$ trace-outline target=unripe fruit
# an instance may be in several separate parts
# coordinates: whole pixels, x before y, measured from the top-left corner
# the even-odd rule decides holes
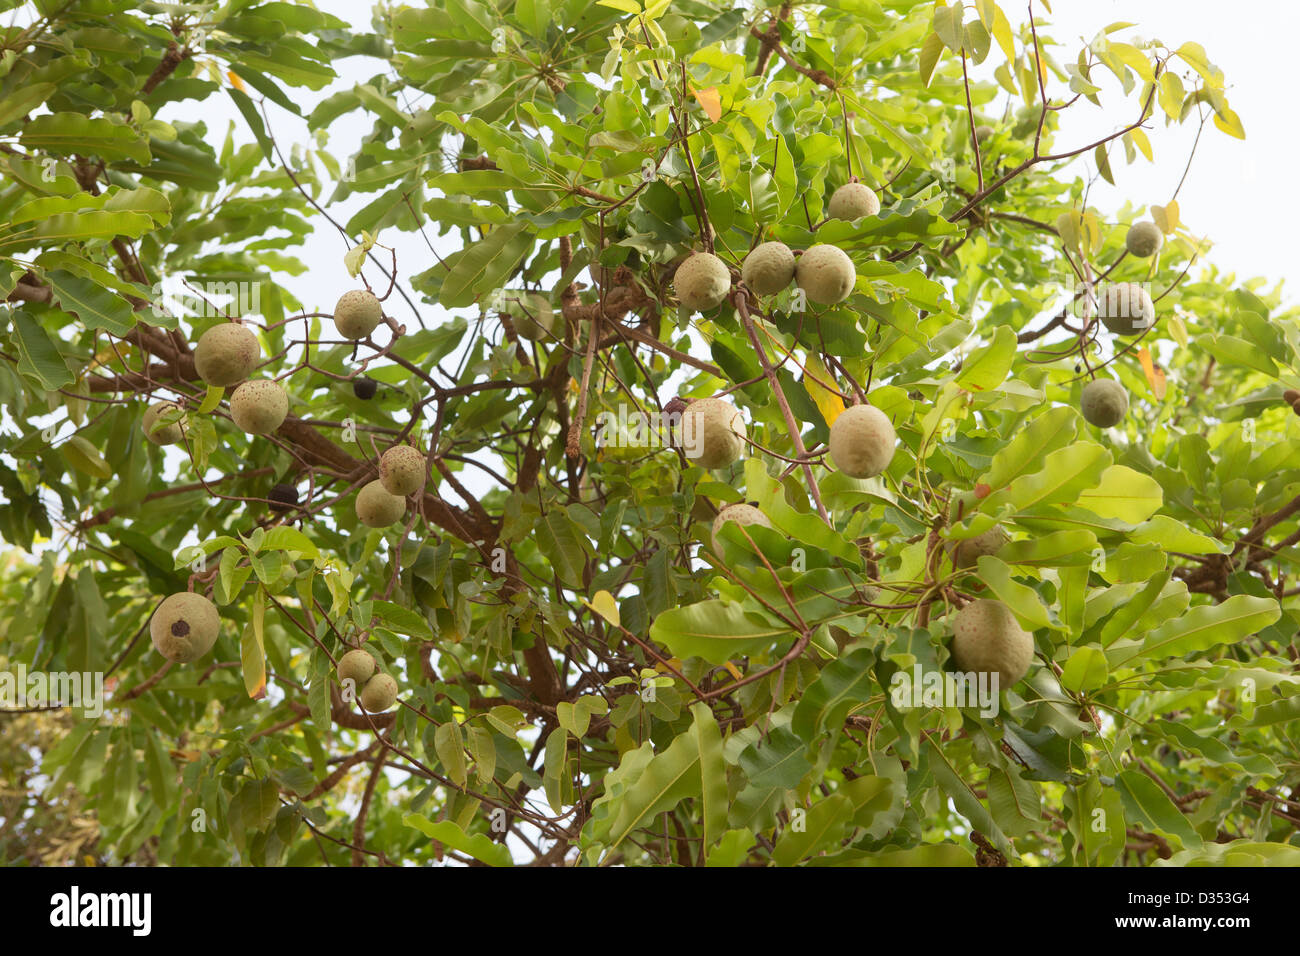
[[[834,245],[820,244],[805,250],[798,259],[795,271],[795,279],[799,287],[804,290],[809,300],[819,304],[835,304],[847,298],[853,290],[856,280],[856,271],[851,259],[840,249]]]
[[[169,596],[162,601],[149,623],[153,646],[166,659],[179,663],[193,662],[207,653],[215,643],[220,629],[220,617],[214,604],[203,595],[187,592],[180,592]]]
[[[336,303],[333,317],[337,332],[345,339],[358,340],[367,337],[378,325],[382,320],[382,305],[378,299],[370,290],[349,290],[343,294]]]
[[[981,534],[958,542],[953,549],[953,563],[956,568],[967,568],[975,566],[978,562],[979,557],[996,554],[1009,539],[1007,532],[998,525]]]
[[[957,668],[963,672],[996,673],[999,677],[999,689],[1008,690],[1026,675],[1033,658],[1034,644],[1031,636],[1021,628],[1013,613],[1001,601],[982,599],[968,604],[957,613],[954,623],[954,634],[950,649]]]
[[[897,437],[894,427],[887,416],[877,408],[867,405],[855,405],[841,413],[830,428],[828,445],[831,458],[838,469],[852,478],[868,478],[878,475],[887,468],[894,454]]]
[[[795,267],[795,258],[792,251],[784,243],[774,241],[761,244],[753,249],[744,260],[742,267],[742,279],[750,290],[759,296],[773,295],[788,287],[793,280]]]
[[[181,420],[170,424],[158,425],[158,420],[165,413],[179,408],[172,402],[159,402],[153,404],[146,409],[143,418],[143,430],[147,440],[156,445],[171,445],[182,441],[184,434],[184,430]]]
[[[376,661],[370,653],[362,649],[353,649],[344,654],[338,661],[337,670],[340,681],[351,679],[355,688],[360,689],[371,679],[376,669]]]
[[[516,333],[522,338],[534,341],[549,339],[556,325],[557,316],[548,298],[540,293],[520,292],[505,292],[502,312],[509,317]]]
[[[765,514],[757,508],[748,504],[740,503],[726,506],[718,514],[712,523],[711,536],[714,550],[721,553],[723,545],[719,542],[718,533],[726,522],[733,522],[742,527],[754,525],[771,528],[771,523]]]
[[[1098,294],[1098,312],[1103,324],[1110,332],[1120,335],[1133,335],[1143,332],[1155,324],[1155,307],[1150,295],[1138,282],[1124,282],[1103,287]]]
[[[358,493],[355,502],[356,515],[363,525],[373,528],[381,528],[389,526],[401,519],[405,512],[406,502],[404,498],[389,493],[378,479],[365,485]]]
[[[361,691],[360,696],[361,705],[367,712],[376,713],[388,710],[396,701],[399,689],[395,680],[388,674],[376,674],[367,681]]]
[[[194,350],[194,364],[199,377],[208,385],[226,387],[242,381],[248,377],[257,366],[261,358],[261,349],[255,334],[240,323],[228,322],[214,326],[201,336]]]
[[[388,449],[381,457],[379,464],[379,474],[383,488],[391,494],[403,497],[415,493],[424,486],[426,475],[426,457],[416,449],[408,445],[397,445]]]
[[[283,422],[288,413],[288,395],[277,382],[266,378],[247,382],[238,387],[231,397],[230,404],[231,416],[237,426],[247,434],[268,434],[274,432]]]
[[[1080,404],[1083,416],[1089,423],[1102,428],[1109,428],[1119,423],[1126,415],[1129,403],[1127,392],[1120,383],[1111,379],[1097,379],[1087,384],[1082,391]]]
[[[831,219],[853,221],[864,217],[878,215],[880,208],[879,198],[871,188],[860,182],[852,182],[839,187],[833,194],[828,204],[828,214]]]
[[[272,512],[281,513],[287,512],[299,503],[299,494],[295,485],[284,483],[275,484],[269,491],[267,497],[271,503],[269,507]]]
[[[1128,252],[1135,256],[1143,258],[1150,257],[1161,248],[1163,241],[1163,235],[1160,229],[1154,222],[1144,221],[1133,224],[1127,232],[1125,242]]]
[[[726,297],[730,290],[731,278],[727,266],[717,257],[708,253],[695,253],[681,263],[674,274],[672,282],[673,288],[681,304],[691,312],[710,310],[717,307]]]
[[[358,399],[367,400],[373,398],[376,393],[378,384],[375,380],[362,376],[353,380],[353,390],[354,394]]]
[[[728,402],[720,399],[709,398],[693,401],[682,414],[680,425],[683,449],[687,458],[693,463],[704,469],[717,469],[729,465],[738,459],[743,451],[746,429],[741,412]]]
[[[982,144],[994,134],[994,129],[988,125],[978,125],[975,130],[976,140]]]

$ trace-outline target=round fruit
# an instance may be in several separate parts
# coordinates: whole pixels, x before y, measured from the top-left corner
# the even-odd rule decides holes
[[[143,430],[147,440],[156,445],[171,445],[182,441],[184,434],[183,420],[158,426],[158,420],[164,413],[175,410],[179,410],[176,404],[169,402],[159,402],[153,404],[146,409],[143,418]]]
[[[834,245],[820,244],[805,250],[798,259],[795,270],[795,279],[799,287],[804,289],[808,299],[818,304],[835,304],[847,298],[853,290],[856,280],[856,271],[851,259],[840,249]]]
[[[828,205],[828,214],[831,219],[853,221],[864,217],[878,215],[880,208],[879,198],[871,188],[860,182],[852,182],[839,187],[832,195]]]
[[[547,297],[539,293],[521,292],[505,292],[503,313],[509,316],[516,333],[522,338],[536,341],[550,338],[555,327],[557,315]]]
[[[1285,402],[1290,405],[1294,405],[1300,398],[1300,391],[1293,389],[1288,389],[1283,393],[1282,397]]]
[[[360,696],[361,705],[367,712],[376,713],[388,710],[396,701],[399,689],[395,680],[388,674],[376,674],[367,681],[361,691]]]
[[[1163,241],[1163,235],[1160,229],[1154,222],[1144,221],[1133,224],[1127,232],[1125,242],[1128,252],[1135,256],[1143,258],[1150,257],[1161,248]]]
[[[1110,332],[1120,335],[1134,335],[1145,331],[1155,324],[1155,306],[1149,294],[1138,282],[1124,282],[1104,287],[1098,294],[1098,310],[1102,323]]]
[[[1087,384],[1082,391],[1080,404],[1083,416],[1089,423],[1102,428],[1109,428],[1119,423],[1126,415],[1129,403],[1127,392],[1120,383],[1111,379],[1097,379]]]
[[[149,623],[153,646],[166,659],[179,663],[193,662],[207,653],[217,640],[220,626],[220,617],[214,604],[204,596],[189,592],[180,592],[169,596],[162,601]]]
[[[365,485],[358,493],[355,502],[356,515],[363,525],[373,528],[381,528],[389,526],[401,519],[405,512],[406,502],[404,498],[389,493],[378,479]]]
[[[242,381],[248,377],[257,366],[261,358],[261,350],[256,335],[248,328],[237,322],[227,322],[214,326],[201,336],[194,350],[195,368],[200,378],[208,385],[226,387]]]
[[[841,413],[830,428],[829,439],[829,453],[836,467],[850,477],[865,478],[876,476],[886,469],[893,457],[897,436],[894,428],[888,417],[876,407],[867,405],[855,405]]]
[[[975,130],[976,141],[982,144],[994,134],[994,130],[991,126],[985,125],[978,125]]]
[[[373,398],[376,393],[378,384],[375,380],[362,376],[353,380],[353,390],[354,394],[358,399],[367,400]]]
[[[424,486],[426,474],[426,457],[411,445],[397,445],[388,449],[381,457],[379,464],[380,479],[384,489],[393,495],[404,497],[418,491]]]
[[[726,506],[721,510],[713,521],[711,533],[714,550],[720,553],[722,548],[717,536],[724,524],[728,522],[733,522],[741,527],[755,525],[771,528],[771,523],[765,514],[757,508],[749,504],[741,503]]]
[[[683,448],[687,459],[704,469],[717,469],[729,465],[742,456],[746,429],[741,412],[728,402],[720,399],[709,398],[693,401],[681,415],[681,432]]]
[[[788,287],[793,279],[795,267],[795,258],[792,251],[784,243],[773,241],[760,244],[751,251],[742,264],[742,279],[753,292],[760,296],[773,295]]]
[[[245,382],[235,390],[230,401],[231,417],[240,429],[251,434],[269,434],[280,427],[288,413],[288,395],[277,382],[267,379]]]
[[[357,340],[367,337],[378,325],[382,320],[382,306],[379,300],[371,291],[362,289],[347,291],[337,301],[333,316],[336,329],[343,338]]]
[[[363,688],[373,675],[376,669],[376,661],[370,653],[361,649],[353,649],[344,654],[339,660],[337,666],[337,671],[340,681],[351,679],[355,688]]]
[[[295,484],[280,483],[273,486],[269,491],[267,497],[271,503],[269,507],[271,511],[278,513],[286,512],[299,503],[299,495]]]
[[[982,598],[967,605],[956,614],[951,650],[954,662],[960,671],[998,674],[1000,690],[1010,689],[1026,675],[1033,657],[1034,645],[1031,635],[1021,628],[1013,613],[1002,602]]]
[[[957,543],[953,550],[953,565],[958,568],[969,568],[977,564],[979,557],[996,554],[1009,539],[1007,532],[998,525],[989,530],[972,538],[965,539]]]
[[[730,289],[731,279],[727,266],[717,257],[708,253],[694,253],[678,266],[672,281],[673,288],[683,306],[693,312],[710,310],[717,307],[726,297]]]

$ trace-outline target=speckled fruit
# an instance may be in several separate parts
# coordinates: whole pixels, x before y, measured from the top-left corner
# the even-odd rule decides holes
[[[370,653],[362,649],[353,649],[344,654],[338,661],[337,670],[340,681],[352,679],[355,688],[360,689],[371,679],[376,669],[376,661]]]
[[[683,450],[688,460],[702,468],[711,469],[723,468],[740,458],[743,452],[746,429],[740,410],[728,402],[720,399],[709,398],[693,401],[682,414],[680,430]]]
[[[958,542],[953,549],[953,565],[958,568],[970,568],[977,564],[979,557],[996,554],[1009,539],[1008,534],[998,525],[981,534]]]
[[[978,125],[975,130],[976,140],[982,144],[994,135],[994,128],[988,125]]]
[[[868,216],[878,215],[880,208],[879,198],[871,188],[860,182],[844,184],[834,192],[828,204],[828,216],[833,219],[852,221]]]
[[[732,522],[742,527],[756,525],[768,528],[772,527],[771,523],[765,514],[757,508],[751,505],[742,503],[725,506],[715,518],[712,525],[711,536],[714,550],[721,553],[722,547],[717,535],[725,523]]]
[[[887,468],[893,457],[897,438],[893,425],[885,414],[873,406],[855,405],[839,415],[831,427],[829,434],[829,453],[836,467],[850,477],[867,478],[880,474]]]
[[[742,278],[748,288],[756,294],[762,296],[775,294],[788,287],[793,280],[795,265],[795,258],[792,251],[784,243],[774,241],[761,244],[751,251],[742,264]]]
[[[365,683],[360,694],[360,701],[363,708],[370,713],[379,713],[387,710],[392,707],[397,698],[399,689],[395,680],[389,675],[380,673],[373,676]]]
[[[396,445],[384,452],[379,463],[379,473],[381,482],[385,490],[391,494],[403,497],[415,493],[424,486],[426,475],[426,456],[410,445]]]
[[[710,253],[695,253],[682,262],[675,272],[672,282],[674,291],[682,305],[691,312],[712,310],[722,303],[730,290],[731,280],[728,268],[720,259]]]
[[[982,599],[972,602],[961,609],[955,617],[953,637],[950,650],[957,669],[963,672],[996,673],[999,679],[999,689],[1008,690],[1026,676],[1033,658],[1034,645],[1031,635],[1023,630],[1012,612],[1001,601]]]
[[[1121,422],[1128,411],[1129,401],[1127,393],[1121,384],[1111,379],[1099,379],[1088,383],[1082,390],[1080,403],[1082,415],[1089,423],[1102,428],[1109,428]]]
[[[214,604],[203,595],[187,592],[180,592],[169,596],[162,601],[151,619],[150,629],[153,646],[165,658],[177,663],[193,662],[208,653],[218,638],[220,626],[220,617]]]
[[[146,410],[143,417],[143,430],[147,440],[156,445],[171,445],[182,441],[184,434],[183,420],[162,425],[158,424],[159,418],[166,412],[178,410],[178,406],[170,402],[159,402],[151,405]]]
[[[200,378],[208,385],[226,387],[242,381],[250,375],[260,362],[261,350],[256,336],[251,330],[239,323],[227,322],[215,326],[200,336],[194,350],[195,368]]]
[[[377,297],[367,289],[346,291],[337,301],[333,316],[336,329],[340,336],[346,339],[357,340],[367,337],[382,321],[382,305]]]
[[[357,494],[355,502],[356,515],[363,525],[374,528],[388,527],[401,519],[405,512],[406,502],[404,498],[389,493],[378,479],[365,485]]]
[[[539,293],[529,292],[508,291],[504,295],[502,312],[509,316],[516,333],[522,338],[535,341],[551,339],[557,321],[557,314],[546,296]]]
[[[268,434],[278,429],[288,414],[288,395],[277,382],[266,378],[247,382],[238,387],[230,398],[231,417],[240,429],[251,434]]]
[[[1138,282],[1124,282],[1103,287],[1098,293],[1098,314],[1103,324],[1110,332],[1120,335],[1136,335],[1150,328],[1155,323],[1155,307],[1150,295]]]
[[[856,280],[856,271],[851,259],[837,246],[822,244],[808,248],[798,259],[795,271],[795,279],[799,287],[804,290],[809,300],[819,304],[834,304],[845,300],[852,293]]]
[[[1163,241],[1163,235],[1160,229],[1154,222],[1144,221],[1133,224],[1127,232],[1125,242],[1128,252],[1135,256],[1143,258],[1150,257],[1161,248]]]

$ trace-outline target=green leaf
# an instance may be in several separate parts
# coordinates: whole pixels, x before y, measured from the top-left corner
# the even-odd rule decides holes
[[[512,866],[513,862],[508,847],[493,841],[483,833],[468,834],[452,820],[433,821],[419,814],[409,813],[402,817],[403,824],[418,830],[434,840],[490,866],[501,867]]]
[[[1201,846],[1202,840],[1188,820],[1178,809],[1157,783],[1138,771],[1125,770],[1116,775],[1114,786],[1121,796],[1126,812],[1126,823],[1140,823],[1147,832],[1160,833],[1179,842],[1179,849]]]
[[[515,222],[493,228],[484,239],[447,258],[446,263],[449,269],[444,276],[438,295],[438,302],[446,308],[464,307],[504,286],[521,259],[533,246],[533,236],[525,231],[526,223]]]
[[[454,718],[438,725],[434,733],[435,750],[444,770],[449,778],[461,787],[466,786],[468,779],[468,772],[464,749],[464,741],[459,725]]]
[[[391,629],[412,638],[427,640],[433,640],[435,636],[427,621],[420,613],[389,601],[375,600],[372,605],[375,618]]]
[[[1219,604],[1201,605],[1193,608],[1180,618],[1166,623],[1147,634],[1141,645],[1141,657],[1151,660],[1159,660],[1205,650],[1216,645],[1234,642],[1253,634],[1274,623],[1282,614],[1276,600],[1246,595],[1236,595]]]
[[[51,391],[71,384],[74,380],[54,341],[44,328],[33,319],[29,313],[19,309],[11,313],[13,322],[13,340],[20,353],[19,371],[33,379],[41,389]]]
[[[35,152],[46,152],[66,155],[85,154],[106,159],[127,159],[146,164],[150,159],[149,144],[127,125],[104,118],[89,118],[80,113],[57,112],[36,117],[25,126],[19,138],[24,147]]]
[[[1017,353],[1016,334],[1007,326],[999,326],[994,335],[993,341],[966,361],[955,381],[958,386],[968,391],[983,392],[991,391],[1001,385],[1011,368]]]
[[[1085,692],[1097,690],[1105,683],[1109,670],[1105,654],[1098,648],[1087,646],[1075,649],[1063,668],[1060,680],[1063,687],[1073,692]]]
[[[1154,514],[1163,504],[1163,494],[1159,483],[1149,476],[1122,465],[1111,465],[1102,474],[1100,482],[1093,488],[1078,494],[1077,503],[1100,517],[1117,519],[1133,524],[1143,522]]]
[[[113,469],[92,444],[80,435],[73,435],[59,449],[72,466],[91,476],[106,480],[113,477]]]

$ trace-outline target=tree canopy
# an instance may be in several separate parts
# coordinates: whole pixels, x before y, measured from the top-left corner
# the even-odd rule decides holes
[[[1300,863],[1297,744],[1300,503],[1300,315],[1268,280],[1221,274],[1178,195],[1190,158],[1161,148],[1167,126],[1245,138],[1208,49],[1135,38],[1129,23],[1102,24],[1086,46],[1053,38],[1049,5],[878,0],[732,5],[714,0],[462,0],[377,5],[365,31],[302,2],[146,3],[37,0],[0,32],[0,529],[0,673],[102,675],[102,714],[41,694],[0,701],[0,856],[5,862],[302,865],[1110,865]],[[1144,162],[1168,169],[1167,192],[1116,210],[1088,204],[1090,186]],[[199,337],[237,323],[256,335],[255,363],[221,380]],[[204,623],[161,602],[190,591],[216,606],[215,644],[192,661],[162,657],[167,638],[202,643]],[[744,421],[723,427],[717,465],[692,445],[709,398]],[[331,288],[345,272],[359,296],[345,308],[296,298],[292,278]],[[1063,115],[1103,109],[1112,131],[1095,143],[1070,141]],[[1117,382],[1117,423],[1102,428],[1083,391],[1093,381]],[[344,239],[331,263],[307,265],[298,247],[319,229]],[[742,268],[761,243],[775,245],[772,291]],[[811,274],[843,253],[850,266],[843,296]],[[856,182],[879,202],[847,213],[830,196]],[[210,122],[215,102],[233,105],[243,122],[224,131]],[[408,486],[385,451],[412,446]],[[335,134],[342,117],[360,117],[360,140]],[[311,138],[292,145],[282,130],[305,121]],[[880,467],[846,464],[867,448]]]

